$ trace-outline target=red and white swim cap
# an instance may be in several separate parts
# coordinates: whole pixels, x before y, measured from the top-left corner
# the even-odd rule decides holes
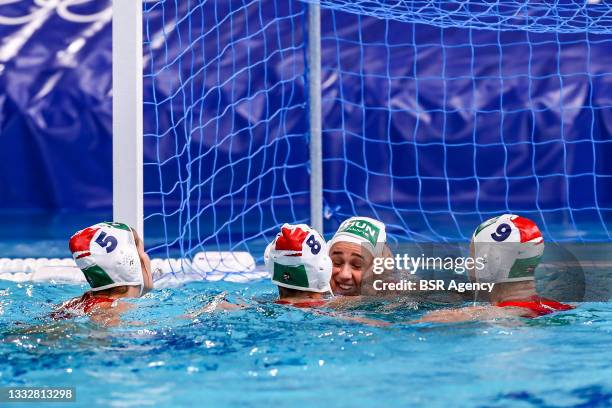
[[[139,286],[142,292],[144,286],[142,269],[140,259],[132,231],[128,225],[120,223],[103,222],[77,232],[71,238],[69,244],[74,260],[85,276],[93,291],[97,291],[119,286]]]
[[[472,239],[474,247],[474,258],[484,258],[484,269],[475,268],[476,281],[497,283],[533,280],[535,269],[539,263],[544,251],[544,241],[538,226],[532,221],[526,218],[511,214],[506,214],[484,221],[474,232]]]
[[[305,291],[318,292],[331,292],[330,282],[332,273],[332,262],[328,255],[328,248],[326,242],[317,231],[304,224],[293,225],[284,224],[274,240],[267,246],[264,256],[265,262],[272,276],[272,282],[279,286]]]

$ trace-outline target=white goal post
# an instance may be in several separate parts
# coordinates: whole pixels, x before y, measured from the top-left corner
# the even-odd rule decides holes
[[[143,0],[113,0],[112,44],[113,114],[113,220],[130,224],[143,236],[144,221],[143,198],[143,23]],[[308,82],[310,133],[310,189],[311,225],[322,234],[323,228],[322,163],[321,78],[320,5],[311,2],[308,6]]]
[[[142,33],[143,21],[142,0],[113,0],[112,44],[113,118],[112,157],[113,169],[113,220],[123,222],[136,229],[143,237],[143,54]]]
[[[311,226],[316,230],[323,235],[323,202],[322,151],[322,119],[321,102],[322,98],[321,89],[321,50],[320,27],[320,4],[310,3],[308,11],[308,77],[309,99],[310,144],[310,202]]]

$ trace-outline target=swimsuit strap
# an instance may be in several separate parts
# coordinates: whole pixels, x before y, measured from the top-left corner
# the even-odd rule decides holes
[[[105,296],[94,296],[91,292],[87,292],[79,299],[84,312],[88,313],[92,310],[95,305],[102,303],[111,303],[116,300]]]
[[[93,309],[95,305],[102,303],[111,303],[116,300],[105,296],[95,296],[89,292],[87,292],[79,298],[75,298],[68,301],[63,304],[55,311],[50,314],[53,319],[64,319],[74,317],[80,315],[80,312],[87,314]]]

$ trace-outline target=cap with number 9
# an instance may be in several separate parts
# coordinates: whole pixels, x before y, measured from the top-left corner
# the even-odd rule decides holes
[[[486,221],[479,225],[473,235],[472,240],[474,252],[473,257],[484,259],[484,267],[481,269],[475,268],[474,273],[477,281],[498,283],[530,280],[534,279],[535,269],[539,263],[544,250],[544,241],[538,226],[532,221],[526,218],[511,214],[505,214]]]

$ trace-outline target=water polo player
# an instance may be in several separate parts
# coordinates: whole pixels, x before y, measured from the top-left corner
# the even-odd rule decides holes
[[[470,281],[495,284],[488,298],[489,306],[477,306],[455,310],[441,310],[430,313],[419,321],[430,321],[445,322],[518,316],[519,317],[533,318],[560,311],[571,310],[573,306],[537,296],[535,281],[535,270],[539,263],[544,251],[544,240],[538,227],[532,220],[512,214],[506,214],[486,221],[478,226],[472,237],[470,249],[472,258],[483,258],[485,261],[483,269],[474,268],[469,271]]]
[[[294,225],[284,224],[275,238],[266,248],[264,256],[265,263],[271,275],[272,282],[278,286],[279,294],[278,304],[286,304],[298,307],[319,307],[328,303],[323,294],[331,292],[330,282],[332,275],[332,263],[328,253],[327,244],[318,232],[306,225],[302,224]]]
[[[330,283],[332,276],[332,262],[329,256],[326,242],[317,231],[306,225],[302,224],[295,225],[285,224],[281,227],[281,231],[267,247],[264,256],[265,263],[271,275],[272,282],[279,287],[279,299],[274,303],[303,308],[317,308],[325,306],[329,308],[338,307],[332,299],[326,298],[325,294],[333,295]],[[321,311],[317,310],[316,313],[347,321],[379,327],[387,327],[390,323],[365,317],[343,314],[331,311]]]
[[[120,298],[137,298],[153,288],[150,259],[144,250],[144,245],[137,232],[125,224],[105,222],[95,225],[80,231],[73,235],[68,243],[76,264],[80,268],[92,289],[81,296],[68,301],[63,304],[51,315],[55,318],[65,318],[83,315],[90,315],[94,320],[106,323],[116,322],[119,314],[128,309],[131,305],[115,302]]]
[[[392,256],[390,251],[386,244],[386,232],[385,225],[380,221],[366,217],[351,217],[342,223],[333,237],[328,243],[330,257],[333,265],[332,272],[331,287],[335,295],[355,296],[361,294],[361,285],[365,275],[372,272],[374,257],[388,257]]]
[[[266,248],[264,255],[265,264],[270,273],[272,282],[278,287],[279,298],[274,302],[278,304],[310,309],[322,307],[335,308],[330,281],[332,277],[332,263],[328,253],[327,243],[318,232],[307,225],[303,224],[291,225],[285,223],[274,239]],[[381,327],[387,327],[390,323],[365,317],[342,314],[328,310],[322,311],[317,309],[316,313],[347,321]],[[247,307],[247,305],[237,305],[229,303],[224,300],[223,293],[218,298],[197,312],[185,316],[189,318],[194,318],[205,312],[212,312],[216,310],[231,310]]]

